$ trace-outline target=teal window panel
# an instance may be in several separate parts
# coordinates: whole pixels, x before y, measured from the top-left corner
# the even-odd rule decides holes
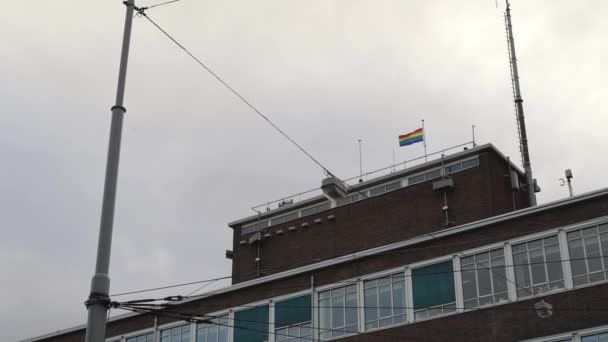
[[[305,295],[299,297],[293,298],[275,303],[275,326],[278,328],[311,321],[311,295]]]
[[[235,311],[234,328],[234,342],[259,342],[268,341],[269,329],[269,310],[267,305],[236,312]]]
[[[412,273],[414,308],[416,310],[455,302],[455,290],[453,268],[452,260],[427,266],[413,269]]]

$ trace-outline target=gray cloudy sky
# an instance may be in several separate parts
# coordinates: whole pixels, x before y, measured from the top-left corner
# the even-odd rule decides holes
[[[493,0],[444,1],[282,0],[185,0],[148,11],[150,15],[343,179],[358,174],[357,138],[364,141],[364,169],[370,170],[390,165],[398,134],[418,128],[420,118],[425,118],[430,152],[470,140],[470,127],[475,123],[480,143],[491,142],[519,163],[501,4],[497,10]],[[0,100],[3,109],[0,118],[0,218],[3,232],[0,247],[3,301],[0,313],[0,341],[34,336],[85,322],[84,306],[94,265],[111,106],[114,100],[124,8],[120,0],[100,1],[7,1],[0,12]],[[143,19],[136,19],[129,67],[124,131],[111,272],[113,293],[228,275],[230,263],[223,258],[224,250],[231,248],[231,232],[225,223],[251,213],[250,206],[318,186],[322,177],[321,171]],[[607,66],[608,3],[603,0],[513,0],[514,24],[534,172],[543,190],[539,197],[540,203],[565,197],[567,190],[557,183],[565,168],[573,168],[576,193],[604,187],[608,160],[600,154],[608,149]],[[421,145],[397,150],[399,161],[421,155]],[[197,288],[192,286],[167,292],[182,295]]]

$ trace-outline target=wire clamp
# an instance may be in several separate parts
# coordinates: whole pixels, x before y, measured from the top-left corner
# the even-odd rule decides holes
[[[112,307],[111,306],[111,302],[110,299],[107,295],[99,294],[91,294],[88,299],[84,302],[86,308],[88,308],[93,305],[96,305],[101,304],[108,308]]]

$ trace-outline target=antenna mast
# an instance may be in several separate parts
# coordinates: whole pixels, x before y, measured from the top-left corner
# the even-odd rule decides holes
[[[509,57],[511,69],[512,84],[514,93],[514,100],[516,108],[517,124],[519,129],[520,147],[522,157],[522,161],[525,174],[530,205],[535,207],[536,203],[535,188],[528,148],[528,144],[525,123],[523,105],[523,100],[520,88],[516,54],[512,28],[509,0],[506,0],[505,23],[507,32]]]

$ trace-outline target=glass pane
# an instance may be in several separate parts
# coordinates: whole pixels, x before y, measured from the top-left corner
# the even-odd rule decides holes
[[[288,333],[287,328],[283,328],[285,329],[280,329],[276,330],[276,334],[275,334],[277,342],[278,341],[284,341],[288,339]]]
[[[414,303],[413,304],[415,309],[427,308],[433,306],[454,302],[455,298],[454,277],[452,261],[448,261],[423,267],[412,269],[412,276]]]
[[[356,325],[358,321],[357,293],[351,293],[346,295],[346,307],[347,307],[345,311],[346,315],[345,320],[346,325],[350,325],[354,324]]]
[[[597,231],[596,227],[592,227],[581,230],[584,237],[587,236],[592,236],[597,235]]]
[[[553,245],[557,245],[559,243],[558,240],[557,236],[553,236],[551,237],[545,238],[543,241],[545,246]]]
[[[530,285],[530,278],[528,266],[528,259],[526,253],[520,253],[518,254],[514,254],[513,258],[515,267],[514,267],[516,282],[518,288],[527,287]]]
[[[320,301],[320,323],[322,328],[331,328],[331,309],[329,299],[325,299]]]
[[[332,322],[332,328],[345,326],[344,325],[344,298],[343,296],[339,296],[337,297],[333,297],[331,302]]]
[[[203,329],[198,329],[197,332],[197,342],[207,342],[207,329],[205,328]],[[209,341],[212,342],[216,342],[214,341]]]
[[[212,327],[208,329],[208,341],[211,342],[216,342],[218,339],[218,329],[214,327]]]
[[[584,251],[582,241],[582,239],[576,239],[568,242],[569,247],[569,251],[571,262],[570,260],[572,271],[573,276],[579,276],[587,273],[586,264],[584,258]]]
[[[282,327],[306,322],[311,320],[311,296],[309,295],[302,296],[289,299],[282,301],[278,301],[275,305],[275,327]]]
[[[545,248],[547,270],[549,279],[550,282],[563,279],[563,275],[559,245],[553,245]]]
[[[425,180],[429,180],[437,178],[441,176],[441,170],[436,170],[432,171],[425,173]]]
[[[528,249],[528,250],[537,249],[541,248],[542,246],[542,241],[540,238],[539,240],[531,241],[527,243]]]
[[[228,342],[229,338],[229,332],[228,321],[224,322],[221,322],[222,326],[219,326],[218,331],[219,329],[218,342]],[[208,341],[211,342],[216,342],[214,341]]]
[[[504,256],[504,251],[501,247],[500,249],[498,249],[491,251],[491,256],[492,258],[496,258]]]
[[[365,321],[373,321],[377,320],[378,316],[377,301],[377,293],[376,288],[365,289]]]
[[[529,252],[530,256],[530,261],[532,274],[532,278],[533,284],[538,284],[545,283],[547,280],[543,255],[542,250],[533,250]]]
[[[584,342],[598,342],[597,335],[593,335],[595,336],[588,336],[582,337],[581,341]]]
[[[375,196],[381,194],[385,192],[385,188],[386,187],[382,186],[370,190],[370,194],[371,196]]]
[[[478,279],[479,295],[482,296],[486,295],[491,294],[492,290],[491,283],[491,277],[490,270],[486,268],[480,268],[477,273],[478,273]],[[484,266],[480,266],[478,267],[482,267]]]
[[[388,286],[383,286],[379,287],[379,317],[387,317],[392,316],[391,303],[392,305],[391,290],[390,285],[386,285]]]
[[[598,238],[595,236],[591,237],[585,237],[584,240],[586,255],[588,259],[587,260],[588,272],[594,272],[602,270],[602,260],[599,258],[600,254],[600,248]]]
[[[567,239],[570,240],[581,237],[581,233],[578,229],[577,231],[575,231],[567,233]]]
[[[475,298],[477,297],[477,291],[476,284],[475,271],[466,271],[462,272],[462,278],[463,296],[465,300]]]
[[[408,184],[410,185],[422,182],[423,180],[424,182],[424,174],[408,178]]]
[[[507,287],[506,268],[504,267],[497,267],[492,269],[493,285],[494,289],[494,293],[498,293],[505,292],[507,291]]]
[[[386,192],[398,189],[401,187],[401,182],[399,181],[397,182],[391,183],[386,185]]]
[[[601,233],[608,232],[608,223],[604,223],[606,224],[603,224],[599,226],[598,227],[599,232]]]
[[[393,310],[395,315],[401,315],[406,313],[405,292],[405,284],[403,280],[393,284]]]

